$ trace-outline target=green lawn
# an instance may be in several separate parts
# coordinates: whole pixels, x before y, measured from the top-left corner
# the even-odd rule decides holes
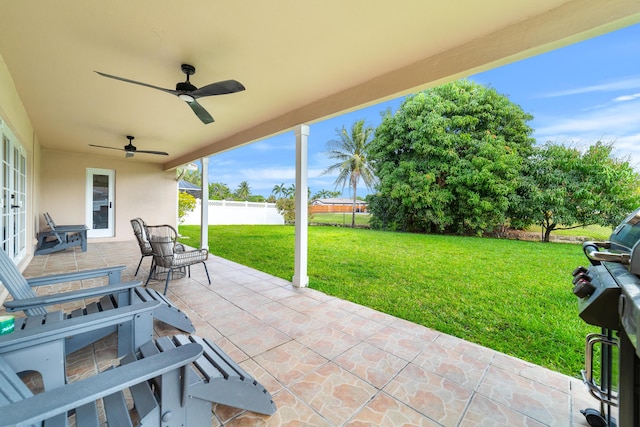
[[[572,376],[578,376],[584,362],[584,336],[597,330],[581,321],[577,315],[577,302],[571,291],[571,270],[586,261],[579,245],[449,236],[385,232],[337,227],[309,227],[309,266],[310,287],[506,353]],[[294,228],[290,226],[210,226],[209,248],[212,253],[288,280],[293,277]],[[189,238],[184,242],[192,245],[199,240],[199,226],[180,226],[180,233]]]
[[[330,224],[343,225],[350,226],[352,221],[352,213],[316,213],[311,216],[309,222],[313,224]],[[362,213],[357,213],[355,219],[356,225],[364,226],[369,225],[370,214]]]
[[[592,225],[585,227],[581,227],[565,230],[555,230],[550,234],[553,236],[582,236],[587,237],[593,240],[608,240],[613,230],[611,227],[604,227],[597,225]],[[541,226],[533,226],[529,227],[528,231],[536,232],[537,234],[541,234]]]

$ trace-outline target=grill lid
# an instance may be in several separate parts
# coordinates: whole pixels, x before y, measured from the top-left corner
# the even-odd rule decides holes
[[[627,217],[612,233],[609,241],[603,242],[587,242],[583,243],[583,250],[587,257],[591,260],[592,264],[597,265],[604,261],[614,262],[627,265],[630,272],[640,276],[640,207],[630,214]]]
[[[633,212],[619,225],[616,228],[610,236],[611,245],[611,249],[615,251],[620,251],[630,253],[632,252],[633,248],[640,240],[640,208]]]

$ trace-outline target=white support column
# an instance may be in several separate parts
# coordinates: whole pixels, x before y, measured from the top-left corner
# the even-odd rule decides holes
[[[294,274],[292,282],[295,287],[307,287],[309,282],[309,278],[307,274],[308,248],[308,147],[309,125],[299,125],[295,127],[296,145],[296,181],[295,185],[296,189],[295,200],[295,247]]]
[[[201,248],[209,250],[208,241],[208,215],[209,207],[208,200],[209,202],[208,189],[209,184],[208,179],[208,175],[209,157],[201,158],[202,167],[201,186],[201,193],[202,191],[201,200]]]

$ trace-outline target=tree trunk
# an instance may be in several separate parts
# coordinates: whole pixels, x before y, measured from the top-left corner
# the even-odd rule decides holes
[[[550,236],[551,232],[555,229],[556,225],[557,224],[549,224],[551,225],[547,225],[545,229],[544,227],[544,233],[543,242],[549,242],[550,240]]]
[[[352,214],[352,221],[351,228],[355,228],[355,224],[356,204],[356,190],[357,185],[354,181],[353,188],[353,195]]]

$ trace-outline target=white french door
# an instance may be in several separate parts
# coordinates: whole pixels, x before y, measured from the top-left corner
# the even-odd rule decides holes
[[[115,208],[114,204],[115,184],[115,171],[106,169],[87,168],[86,195],[87,195],[86,208],[86,223],[89,228],[87,235],[89,237],[114,237],[114,216]]]
[[[2,231],[0,242],[4,251],[17,263],[26,253],[26,180],[27,166],[25,149],[19,143],[13,134],[0,119],[1,160],[1,181],[0,186],[2,193],[2,205],[0,209],[0,224]]]

